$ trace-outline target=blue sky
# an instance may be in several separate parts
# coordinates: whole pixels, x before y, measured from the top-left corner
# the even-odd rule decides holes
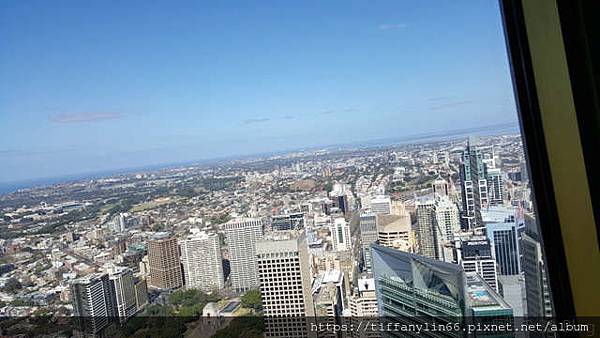
[[[11,0],[0,2],[0,165],[0,182],[65,175],[321,145],[325,145],[517,122],[504,40],[497,1],[174,1],[45,1]]]

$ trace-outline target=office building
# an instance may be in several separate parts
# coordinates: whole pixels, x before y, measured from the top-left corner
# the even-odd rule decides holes
[[[370,201],[370,208],[372,213],[379,214],[388,215],[391,213],[392,205],[390,196],[386,195],[380,195],[373,197]]]
[[[459,265],[444,262],[413,254],[408,253],[374,244],[372,245],[373,267],[376,295],[381,325],[412,324],[436,323],[441,325],[452,324],[461,320],[465,312],[465,274]],[[389,331],[381,334],[386,337],[406,337],[408,333],[402,332]]]
[[[541,242],[537,227],[536,220],[530,215],[526,215],[526,228],[524,233],[522,234],[520,243],[522,251],[522,268],[525,279],[526,307],[527,311],[526,315],[530,317],[547,318],[553,315],[550,290],[548,282]]]
[[[176,238],[172,237],[169,233],[161,232],[153,235],[148,242],[148,263],[150,275],[149,280],[150,286],[160,289],[175,289],[183,286],[183,280],[180,261],[180,256]]]
[[[381,245],[407,252],[413,252],[415,244],[412,234],[410,215],[407,213],[400,215],[377,215],[377,220],[378,242]]]
[[[372,323],[376,325],[380,322],[378,320],[379,311],[378,313],[377,299],[375,289],[375,283],[373,278],[357,278],[357,288],[356,286],[353,293],[349,298],[349,309],[345,313],[345,323],[350,325],[350,327],[357,327],[370,324]],[[356,338],[370,338],[381,337],[381,333],[376,330],[354,330],[348,334],[349,337]]]
[[[180,242],[181,254],[181,260],[183,269],[186,288],[195,288],[207,293],[224,288],[224,283],[223,266],[220,241],[218,234],[214,233],[210,233],[193,229],[192,233]]]
[[[374,317],[378,316],[377,299],[375,289],[375,282],[373,278],[359,278],[357,281],[357,286],[353,294],[349,298],[349,309],[352,317]]]
[[[523,317],[525,308],[525,286],[524,277],[521,273],[521,275],[498,275],[499,288],[499,292],[504,300],[508,303],[513,310],[513,315],[516,317]]]
[[[504,193],[502,174],[500,168],[486,168],[486,174],[488,190],[488,197],[490,205],[498,205],[503,203]]]
[[[466,315],[474,319],[475,323],[487,324],[492,323],[511,323],[514,315],[512,307],[487,283],[483,280],[479,274],[472,272],[467,272],[465,275],[466,286],[465,291],[466,297],[466,306],[467,310]],[[513,336],[510,332],[506,336]],[[504,336],[503,331],[499,336]]]
[[[377,216],[374,214],[364,214],[360,216],[359,222],[360,232],[361,248],[361,252],[363,260],[363,271],[371,272],[372,265],[371,258],[370,249],[370,245],[377,242],[378,238],[377,223]]]
[[[485,168],[481,151],[477,146],[477,141],[473,138],[469,138],[468,144],[461,157],[462,162],[460,168],[460,172],[463,212],[463,218],[465,221],[465,228],[471,229],[480,227],[482,223],[481,212],[481,208],[488,205],[488,193],[487,180],[485,176]]]
[[[284,230],[294,230],[303,229],[305,226],[305,220],[304,213],[300,212],[301,213],[293,213],[281,215],[276,215],[272,216],[271,225],[272,229],[277,231]]]
[[[329,195],[332,203],[331,208],[339,211],[340,213],[345,214],[349,211],[348,197],[346,192],[344,186],[337,183],[333,190]]]
[[[498,277],[496,260],[493,258],[492,247],[490,241],[486,236],[480,235],[471,235],[471,236],[458,240],[455,245],[460,252],[459,257],[459,263],[463,268],[465,272],[474,272],[480,275],[485,282],[489,284],[494,291],[498,292]]]
[[[499,268],[499,273],[502,275],[517,275],[521,273],[520,260],[520,253],[517,226],[516,222],[507,222],[505,223],[490,223],[486,224],[486,233],[495,251],[495,258]]]
[[[463,323],[468,320],[484,324],[497,318],[504,322],[512,320],[513,313],[511,307],[478,274],[466,272],[458,265],[403,252],[378,245],[372,246],[374,276],[377,301],[383,327],[388,323],[413,324],[435,323],[439,325]],[[392,330],[381,334],[386,337],[424,336],[429,337],[462,337],[464,333],[458,331],[409,333]]]
[[[325,284],[318,287],[318,288],[313,295],[313,301],[315,308],[315,321],[322,325],[339,325],[341,313],[340,297],[338,289],[332,284]],[[317,333],[317,338],[337,338],[339,334],[331,330],[325,330]]]
[[[267,337],[285,336],[290,337],[302,337],[307,335],[308,329],[304,320],[296,320],[315,315],[311,291],[311,277],[309,269],[309,260],[308,247],[304,232],[296,231],[282,231],[267,235],[256,242],[256,257],[258,269],[258,276],[262,300],[266,326],[265,333]]]
[[[352,246],[351,241],[350,228],[348,222],[342,217],[338,217],[334,219],[333,225],[331,225],[330,229],[332,241],[333,251],[339,252],[340,251],[346,251],[350,250]]]
[[[230,276],[233,288],[239,291],[244,291],[257,287],[258,283],[256,256],[256,240],[263,235],[263,223],[261,219],[257,218],[237,218],[230,221],[223,225],[223,229],[225,233],[229,250],[230,266],[231,269]]]

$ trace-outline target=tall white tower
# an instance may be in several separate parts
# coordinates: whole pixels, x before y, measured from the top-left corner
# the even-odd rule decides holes
[[[196,288],[206,292],[210,292],[224,288],[224,280],[221,249],[219,237],[216,233],[208,233],[194,229],[195,231],[185,239],[180,242],[181,254],[181,261],[183,266],[185,282],[188,288]]]
[[[263,223],[261,219],[257,218],[238,218],[230,221],[223,225],[223,229],[225,233],[229,250],[231,272],[230,274],[233,288],[239,291],[245,291],[254,288],[258,285],[256,253],[256,241],[263,233]]]

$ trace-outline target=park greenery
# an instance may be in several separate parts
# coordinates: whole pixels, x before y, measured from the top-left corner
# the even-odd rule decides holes
[[[263,334],[264,330],[264,323],[263,318],[259,317],[236,317],[225,327],[217,331],[213,338],[231,338],[235,337],[250,338],[261,338],[265,336]]]
[[[262,309],[262,300],[261,296],[260,291],[256,289],[253,289],[248,291],[242,296],[241,301],[241,305],[246,308],[252,309],[255,311],[261,311]]]
[[[144,311],[139,314],[135,317],[130,319],[122,329],[124,335],[132,337],[173,337],[182,336],[187,329],[186,324],[199,318],[205,305],[210,302],[218,302],[222,297],[216,293],[207,294],[195,289],[175,291],[169,295],[167,304],[162,305],[158,304],[153,304],[146,307]]]

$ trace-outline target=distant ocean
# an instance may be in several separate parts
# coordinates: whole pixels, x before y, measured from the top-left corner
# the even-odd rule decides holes
[[[362,145],[367,146],[376,146],[396,144],[399,143],[404,144],[412,142],[419,142],[417,143],[447,140],[461,136],[471,135],[488,136],[509,133],[519,133],[519,126],[511,123],[504,123],[482,127],[414,135],[396,138],[387,138],[362,142],[358,144],[333,145],[318,147],[311,147],[312,149]],[[184,162],[149,166],[92,173],[86,173],[50,178],[45,178],[12,182],[0,182],[0,195],[7,194],[22,189],[48,186],[61,183],[91,179],[146,171],[150,171],[163,169],[186,165],[211,162],[213,160],[200,160],[193,162]],[[279,154],[296,151],[299,149],[291,149],[284,151],[275,151],[275,152],[241,156],[238,158],[250,158],[254,156],[267,156],[271,154]],[[233,159],[237,157],[224,157],[220,160],[229,159]]]
[[[72,181],[88,179],[99,176],[87,173],[87,174],[72,175],[68,176],[49,178],[45,178],[29,180],[13,182],[0,182],[0,195],[10,193],[18,190],[23,189],[48,186],[61,183]],[[107,173],[107,177],[108,176],[115,173]]]

